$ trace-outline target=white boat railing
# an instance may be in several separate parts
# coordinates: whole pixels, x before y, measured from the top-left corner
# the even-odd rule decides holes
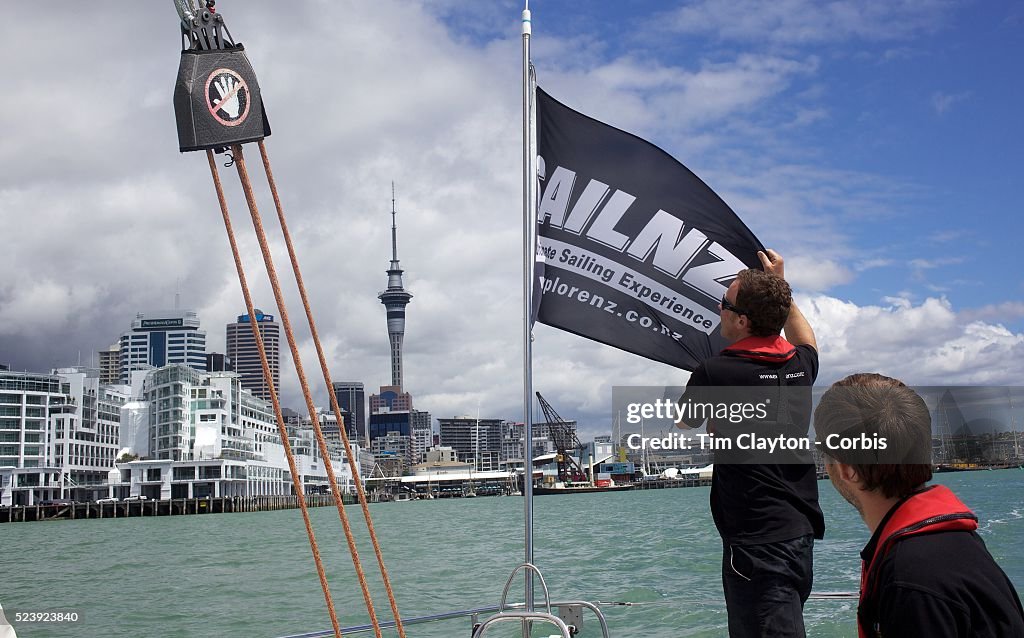
[[[564,617],[569,609],[575,606],[587,608],[595,612],[602,626],[602,632],[606,638],[609,634],[600,607],[641,607],[663,605],[680,605],[679,600],[672,600],[637,602],[619,601],[597,601],[593,603],[582,601],[551,601],[551,608],[559,610],[559,617]],[[470,618],[472,628],[480,624],[479,617],[497,612],[502,608],[498,605],[494,605],[413,617],[402,618],[403,625],[418,625],[464,618]],[[858,592],[848,591],[842,592],[812,592],[809,597],[809,601],[844,601],[857,600],[859,596]],[[286,636],[280,638],[329,638],[335,635],[332,629]],[[342,628],[343,635],[370,633],[374,630],[372,625],[367,624]],[[688,597],[688,603],[715,606],[724,606],[724,599],[695,600]],[[523,603],[506,604],[505,609],[519,610],[524,608]],[[384,621],[379,624],[382,629],[394,628],[395,621]]]

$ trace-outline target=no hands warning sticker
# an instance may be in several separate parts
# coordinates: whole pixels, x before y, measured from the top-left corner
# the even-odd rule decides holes
[[[224,126],[237,126],[245,120],[249,112],[251,94],[247,84],[237,72],[226,68],[221,68],[212,72],[206,81],[205,92],[207,104],[212,117]]]

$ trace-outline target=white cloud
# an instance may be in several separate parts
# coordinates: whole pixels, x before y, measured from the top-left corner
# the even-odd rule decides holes
[[[988,321],[1005,322],[1017,319],[1024,318],[1024,302],[1014,301],[1009,301],[964,311],[962,314],[969,319],[979,321]]]
[[[854,268],[857,272],[861,272],[877,268],[887,267],[893,264],[893,260],[886,258],[873,258],[871,259],[867,259],[857,263]]]
[[[1024,373],[1024,334],[1014,333],[1003,327],[976,320],[973,312],[955,312],[948,300],[930,298],[917,305],[903,299],[890,306],[863,306],[820,295],[811,297],[800,296],[797,301],[815,330],[821,354],[821,374],[818,382],[827,384],[854,372],[877,372],[902,379],[909,384],[1017,384]]]
[[[970,231],[967,229],[954,229],[952,230],[940,230],[932,232],[927,236],[927,240],[934,243],[947,243],[959,240],[970,236]]]
[[[967,92],[954,93],[934,92],[931,98],[931,104],[936,113],[941,116],[948,112],[954,105],[970,98],[971,94],[968,90]]]
[[[954,2],[943,0],[930,0],[922,2],[891,2],[883,0],[817,2],[813,0],[783,0],[767,3],[756,0],[700,0],[666,13],[657,23],[684,33],[712,33],[723,40],[756,41],[767,40],[774,43],[797,44],[832,42],[859,39],[884,41],[902,38],[920,32],[931,32],[941,26]]]
[[[950,257],[924,258],[914,258],[907,263],[911,270],[911,276],[916,280],[924,281],[927,271],[934,270],[942,267],[963,264],[968,260],[964,257],[960,256],[954,256]]]
[[[767,55],[740,54],[730,61],[702,61],[698,68],[668,67],[656,61],[626,56],[580,70],[574,64],[562,65],[562,58],[539,59],[540,70],[539,83],[557,98],[593,117],[638,134],[672,139],[696,131],[712,122],[727,122],[744,115],[757,105],[787,89],[796,79],[814,73],[819,65],[815,58],[797,60]]]
[[[787,279],[795,289],[810,292],[824,291],[834,286],[847,283],[853,279],[853,273],[847,268],[831,260],[818,259],[801,255],[787,258],[786,273]]]

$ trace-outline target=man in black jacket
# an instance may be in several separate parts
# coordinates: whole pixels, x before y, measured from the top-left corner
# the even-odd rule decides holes
[[[860,638],[887,636],[942,638],[949,637],[1024,637],[1024,609],[1013,585],[992,558],[977,532],[977,518],[946,486],[924,486],[931,477],[931,418],[927,407],[918,394],[898,380],[875,374],[854,374],[834,384],[824,396],[815,412],[815,430],[818,442],[826,454],[828,474],[836,489],[858,510],[873,535],[863,551],[858,627]]]
[[[712,514],[723,543],[722,576],[730,637],[804,637],[802,610],[812,588],[813,540],[823,538],[824,520],[819,506],[815,468],[809,454],[774,454],[740,451],[755,435],[765,440],[777,437],[807,442],[811,410],[811,388],[819,368],[814,332],[792,299],[791,290],[784,277],[784,262],[780,254],[770,250],[757,253],[765,271],[742,270],[727,290],[720,305],[722,336],[731,344],[720,353],[702,362],[691,374],[679,408],[709,403],[728,406],[747,405],[766,411],[756,418],[708,418],[708,431],[717,441],[728,440],[731,450],[716,446],[710,503]],[[683,419],[677,423],[680,427],[699,426],[704,419]]]

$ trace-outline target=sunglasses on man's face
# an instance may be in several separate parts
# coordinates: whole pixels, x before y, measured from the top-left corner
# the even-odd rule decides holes
[[[748,313],[744,310],[740,308],[732,303],[728,301],[724,294],[721,300],[720,305],[723,310],[728,310],[740,315],[747,315]]]

